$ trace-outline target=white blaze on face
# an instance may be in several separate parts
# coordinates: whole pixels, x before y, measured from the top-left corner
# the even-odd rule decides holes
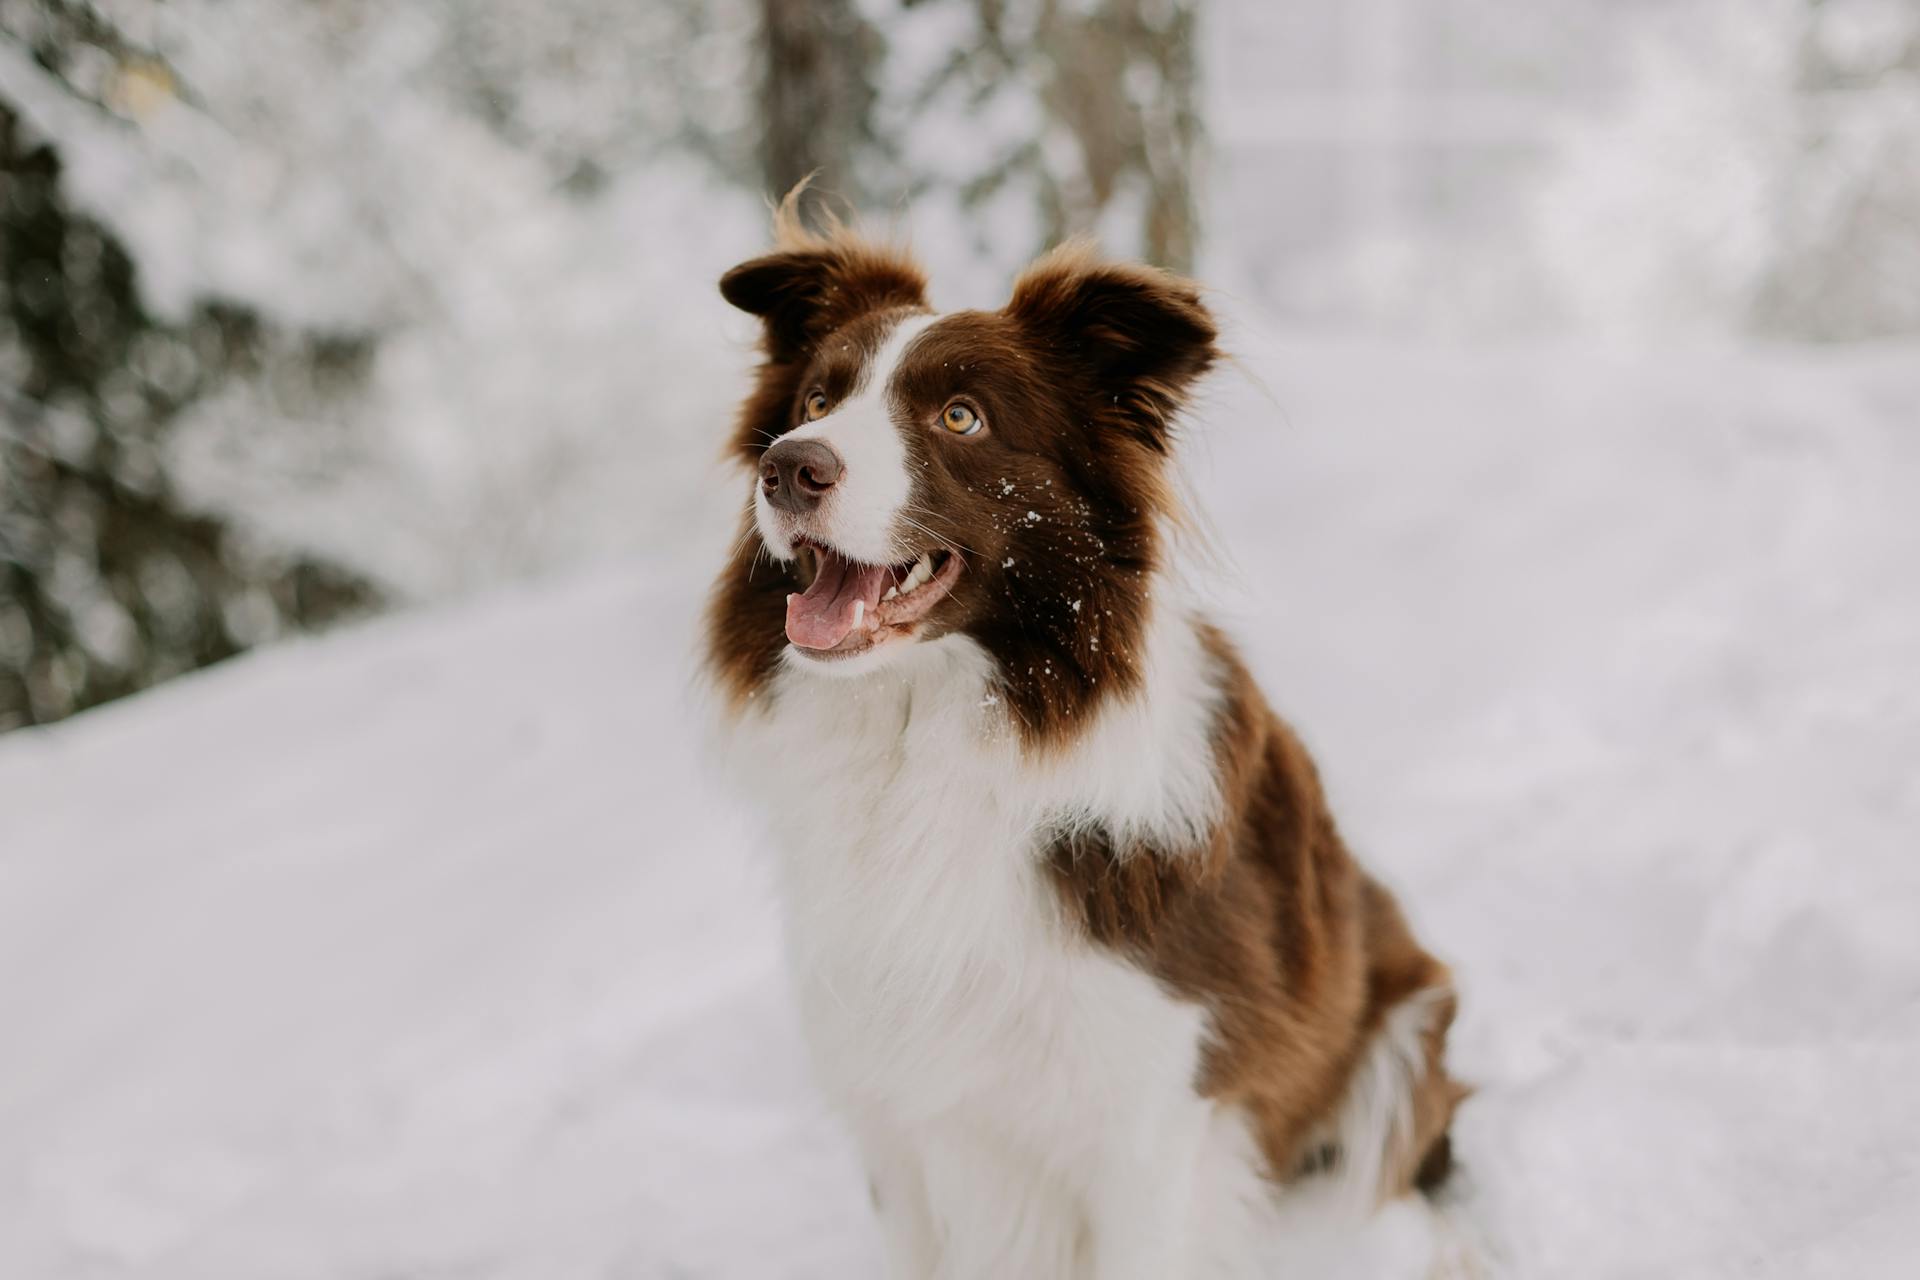
[[[793,537],[804,532],[828,543],[847,557],[870,564],[889,564],[904,557],[896,534],[912,489],[908,452],[890,409],[890,387],[909,344],[937,318],[916,315],[899,323],[868,363],[864,379],[850,397],[832,406],[825,416],[784,435],[782,439],[818,439],[833,448],[843,460],[844,474],[803,529],[769,505],[765,493],[755,485],[755,517],[764,542],[778,555],[791,555]]]

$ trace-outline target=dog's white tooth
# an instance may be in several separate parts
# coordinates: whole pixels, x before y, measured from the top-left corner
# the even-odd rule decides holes
[[[890,586],[882,596],[883,601],[894,599],[898,597],[899,591],[897,587]]]
[[[923,553],[916,563],[916,570],[922,576],[923,580],[930,578],[932,573],[932,552]]]
[[[861,625],[865,608],[864,600],[856,600],[854,609],[853,622],[853,628],[858,629]]]

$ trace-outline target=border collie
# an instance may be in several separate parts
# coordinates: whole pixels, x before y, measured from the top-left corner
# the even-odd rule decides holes
[[[1190,281],[1066,246],[1028,268],[999,312],[934,313],[912,258],[845,229],[803,230],[788,201],[776,221],[776,250],[725,273],[723,297],[763,321],[763,356],[730,443],[751,477],[751,512],[710,600],[707,662],[728,708],[729,740],[781,848],[777,871],[805,1030],[819,1079],[853,1131],[867,1170],[892,1276],[905,1280],[1158,1280],[1271,1275],[1276,1225],[1312,1186],[1339,1187],[1369,1208],[1437,1183],[1448,1167],[1447,1127],[1462,1092],[1441,1062],[1454,1005],[1447,970],[1416,942],[1390,894],[1358,866],[1339,836],[1306,749],[1269,707],[1229,640],[1185,604],[1168,556],[1179,512],[1169,467],[1184,405],[1219,355],[1214,321]]]

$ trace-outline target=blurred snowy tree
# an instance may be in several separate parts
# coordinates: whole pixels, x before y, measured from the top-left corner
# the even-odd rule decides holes
[[[971,257],[1011,270],[1040,249],[1076,233],[1094,232],[1112,251],[1187,270],[1193,265],[1199,229],[1195,195],[1201,142],[1196,65],[1196,0],[761,0],[762,91],[762,175],[767,192],[781,193],[806,173],[818,171],[817,189],[859,207],[911,209],[921,251]]]
[[[0,100],[9,132],[0,253],[7,265],[1,332],[0,727],[49,719],[378,600],[431,596],[648,536],[631,509],[647,499],[642,459],[660,446],[632,421],[642,399],[671,423],[709,415],[702,378],[661,386],[660,364],[685,369],[715,336],[688,330],[675,313],[695,277],[705,298],[716,273],[695,246],[738,225],[685,156],[755,187],[746,73],[752,0],[675,0],[637,8],[594,0],[434,0],[401,9],[364,0],[282,0],[238,8],[213,0],[154,6],[141,0],[0,0]],[[680,252],[634,253],[672,230]]]
[[[162,442],[170,421],[206,389],[240,370],[291,362],[310,377],[350,371],[362,354],[353,341],[288,341],[264,331],[255,317],[233,307],[203,306],[179,326],[159,323],[142,309],[135,286],[136,268],[106,229],[71,210],[62,196],[60,160],[0,100],[0,730],[54,719],[232,654],[291,627],[311,626],[372,605],[373,595],[357,578],[310,557],[273,555],[251,546],[223,521],[182,504],[163,464]]]
[[[432,0],[432,50],[420,69],[429,83],[443,86],[453,102],[487,123],[504,142],[541,157],[576,193],[667,150],[696,154],[730,180],[755,185],[755,103],[740,89],[747,73],[748,39],[757,0],[654,0],[638,5],[599,0]],[[808,15],[838,13],[847,0],[811,0],[792,9]],[[381,12],[368,8],[357,21],[378,26]],[[334,6],[364,8],[368,0],[327,0]]]
[[[1752,326],[1761,333],[1834,341],[1920,331],[1920,0],[1807,0],[1797,20],[1789,83],[1795,95],[1793,130],[1800,147],[1770,193],[1779,202],[1778,251],[1751,299]]]
[[[1920,331],[1920,59],[1920,0],[1701,0],[1652,15],[1636,31],[1637,70],[1614,109],[1577,120],[1566,131],[1554,176],[1542,192],[1538,230],[1543,254],[1576,325],[1626,331],[1690,328],[1831,341]]]

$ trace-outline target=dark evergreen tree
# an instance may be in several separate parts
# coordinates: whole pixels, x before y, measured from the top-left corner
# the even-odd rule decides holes
[[[0,100],[0,730],[48,721],[221,659],[286,629],[311,626],[369,607],[375,598],[365,583],[322,562],[253,548],[219,520],[184,506],[166,472],[163,447],[169,420],[214,384],[276,357],[290,343],[241,310],[205,304],[182,325],[160,324],[140,305],[135,264],[102,226],[72,209],[62,195],[60,159]],[[318,366],[348,372],[363,353],[353,340],[290,340]]]

